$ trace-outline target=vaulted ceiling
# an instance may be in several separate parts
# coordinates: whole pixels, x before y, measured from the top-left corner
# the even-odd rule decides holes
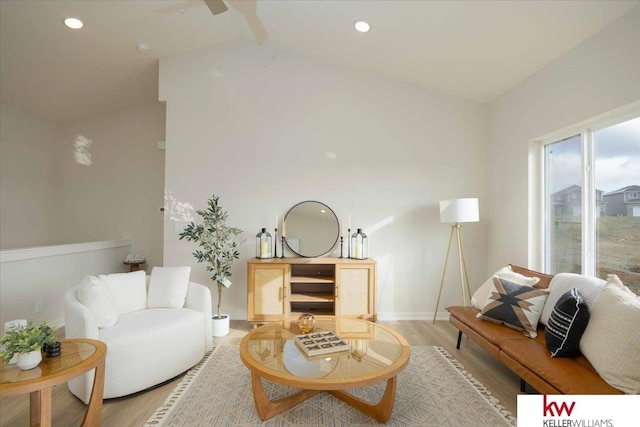
[[[296,0],[257,0],[257,13],[269,36],[261,48],[271,51],[287,50],[335,64],[402,81],[434,91],[481,102],[491,101],[638,5],[640,1],[512,1]],[[255,41],[246,19],[233,7],[221,14],[213,15],[203,1],[115,1],[1,0],[0,5],[0,102],[25,110],[53,122],[64,122],[120,108],[157,100],[158,58],[236,40]],[[73,31],[62,24],[63,19],[70,15],[84,20],[84,28]],[[352,24],[359,19],[367,20],[373,28],[366,34],[355,32]],[[140,42],[150,45],[150,53],[142,54],[135,48]]]

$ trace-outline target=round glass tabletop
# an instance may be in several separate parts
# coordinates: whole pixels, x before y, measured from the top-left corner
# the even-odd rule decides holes
[[[409,347],[405,339],[392,330],[378,324],[364,320],[318,316],[315,332],[332,331],[347,344],[343,351],[315,356],[306,356],[294,339],[296,335],[302,335],[295,320],[289,320],[267,324],[250,332],[241,342],[241,354],[248,355],[246,362],[260,370],[260,372],[269,376],[292,380],[297,379],[324,381],[355,381],[370,377],[375,377],[388,370],[392,371],[399,366],[404,366],[408,359]]]
[[[89,342],[73,341],[62,341],[61,346],[61,355],[53,358],[48,358],[43,355],[42,362],[35,368],[28,370],[22,370],[14,364],[10,365],[4,363],[4,361],[0,361],[0,384],[8,384],[15,383],[48,377],[70,369],[78,365],[92,357],[96,353],[97,347]]]

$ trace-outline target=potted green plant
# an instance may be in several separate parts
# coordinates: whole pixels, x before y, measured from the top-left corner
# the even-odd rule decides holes
[[[21,369],[26,370],[34,368],[42,361],[42,349],[44,345],[56,342],[52,329],[45,321],[39,326],[33,326],[32,322],[28,322],[27,325],[16,325],[8,328],[5,334],[0,339],[0,343],[5,347],[2,356],[7,364],[17,355],[17,366]]]
[[[184,239],[198,243],[199,247],[193,254],[198,262],[208,264],[206,268],[218,288],[217,315],[212,317],[213,336],[225,336],[229,331],[229,316],[220,312],[222,295],[222,289],[231,287],[231,282],[228,278],[232,275],[231,268],[234,260],[239,258],[238,246],[240,242],[238,237],[244,232],[238,228],[227,226],[228,213],[219,206],[219,196],[213,195],[208,201],[208,206],[206,210],[197,210],[196,213],[202,217],[202,224],[189,223],[179,236],[180,240]]]

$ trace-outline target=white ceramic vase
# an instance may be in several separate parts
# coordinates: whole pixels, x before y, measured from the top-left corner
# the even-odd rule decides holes
[[[37,350],[18,355],[17,361],[17,365],[20,369],[25,370],[29,370],[34,368],[39,365],[42,360],[42,355],[40,350]]]
[[[225,314],[221,314],[221,317],[213,316],[212,319],[212,333],[213,337],[222,337],[226,336],[229,332],[230,317]]]

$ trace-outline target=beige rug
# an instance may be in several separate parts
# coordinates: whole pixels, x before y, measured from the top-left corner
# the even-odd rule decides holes
[[[254,405],[249,371],[240,360],[238,346],[222,346],[216,348],[185,376],[181,384],[177,386],[161,407],[150,417],[144,426],[291,426],[295,425],[314,426],[360,426],[379,425],[377,422],[328,393],[321,393],[295,407],[264,422],[258,417]],[[476,380],[454,359],[444,349],[437,347],[412,347],[410,364],[398,375],[396,400],[391,418],[386,425],[393,426],[516,426],[516,420],[485,387]],[[378,401],[386,383],[350,390],[353,394],[370,401]],[[264,380],[265,393],[272,399],[284,397],[296,390]]]

